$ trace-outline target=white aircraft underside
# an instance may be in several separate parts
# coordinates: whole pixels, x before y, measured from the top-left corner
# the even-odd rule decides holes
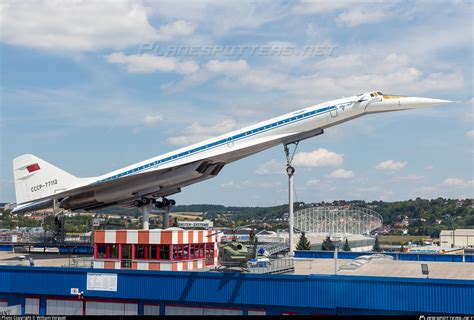
[[[216,176],[226,164],[235,161],[280,144],[288,144],[321,134],[324,129],[366,114],[427,107],[451,101],[444,100],[387,95],[377,92],[371,92],[315,105],[265,121],[156,157],[132,165],[97,177],[78,178],[33,155],[27,154],[13,159],[13,165],[17,205],[12,212],[25,212],[50,207],[56,200],[61,208],[74,210],[79,209],[89,210],[115,205],[129,207],[137,204],[137,200],[164,197],[180,192],[181,188]]]

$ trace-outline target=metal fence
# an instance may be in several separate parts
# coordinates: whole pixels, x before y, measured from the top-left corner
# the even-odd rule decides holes
[[[268,261],[268,263],[258,265],[258,262],[256,267],[249,265],[247,272],[251,273],[266,274],[286,273],[294,271],[294,262],[293,258],[287,257],[288,258],[273,259]]]

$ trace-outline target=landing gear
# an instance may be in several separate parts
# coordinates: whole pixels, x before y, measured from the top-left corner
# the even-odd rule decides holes
[[[144,198],[134,200],[132,205],[138,208],[150,204],[156,205],[162,203],[158,201],[154,198],[148,198],[144,197]],[[165,205],[175,205],[176,202],[174,200],[162,199],[168,201],[166,202],[167,204]]]
[[[169,213],[170,207],[176,205],[176,201],[172,199],[168,199],[163,197],[161,201],[158,201],[154,198],[150,198],[142,197],[144,198],[133,200],[133,206],[137,207],[141,212],[143,216],[143,229],[148,230],[149,226],[149,214],[154,212],[157,213],[163,213],[163,228],[166,229],[169,227]]]
[[[144,204],[143,203],[142,201],[137,199],[138,200],[134,200],[133,203],[133,205],[136,207],[140,207]]]
[[[176,205],[176,201],[172,199],[162,198],[162,201],[156,201],[155,207],[159,208],[160,209]]]

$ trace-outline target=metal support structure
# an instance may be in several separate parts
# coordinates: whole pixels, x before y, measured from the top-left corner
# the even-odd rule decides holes
[[[286,170],[288,177],[288,188],[289,210],[289,215],[288,219],[289,227],[289,255],[292,256],[294,251],[293,246],[294,224],[294,216],[293,183],[293,177],[295,172],[295,168],[291,164],[295,154],[299,141],[294,142],[295,148],[291,154],[288,147],[288,144],[284,144],[284,149],[287,161],[287,166]]]
[[[150,211],[154,208],[154,205],[152,204],[149,204],[139,207],[140,212],[141,211],[143,218],[143,222],[142,229],[145,230],[149,230],[149,215]]]
[[[165,229],[169,228],[169,207],[165,207],[167,208],[164,208],[163,217],[163,229]]]
[[[158,214],[159,213],[163,213],[163,229],[165,229],[169,228],[169,216],[170,206],[166,206],[161,208],[156,208],[155,204],[149,203],[138,208],[142,214],[143,218],[143,230],[149,230],[149,217],[150,213]]]
[[[333,244],[335,250],[334,253],[334,257],[335,275],[339,274],[338,273],[338,252],[340,244],[342,240],[342,237],[335,236],[330,238]]]
[[[289,178],[288,182],[289,194],[289,251],[290,255],[293,255],[293,243],[294,225],[294,221],[293,190],[293,180],[294,168],[288,165],[287,170],[288,176]]]

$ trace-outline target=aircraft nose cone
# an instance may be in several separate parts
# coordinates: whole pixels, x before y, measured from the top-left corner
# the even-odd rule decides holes
[[[451,103],[454,101],[452,101],[441,99],[423,98],[421,97],[407,97],[404,99],[400,99],[400,102],[402,106],[413,108],[430,107],[432,106],[442,104]]]

